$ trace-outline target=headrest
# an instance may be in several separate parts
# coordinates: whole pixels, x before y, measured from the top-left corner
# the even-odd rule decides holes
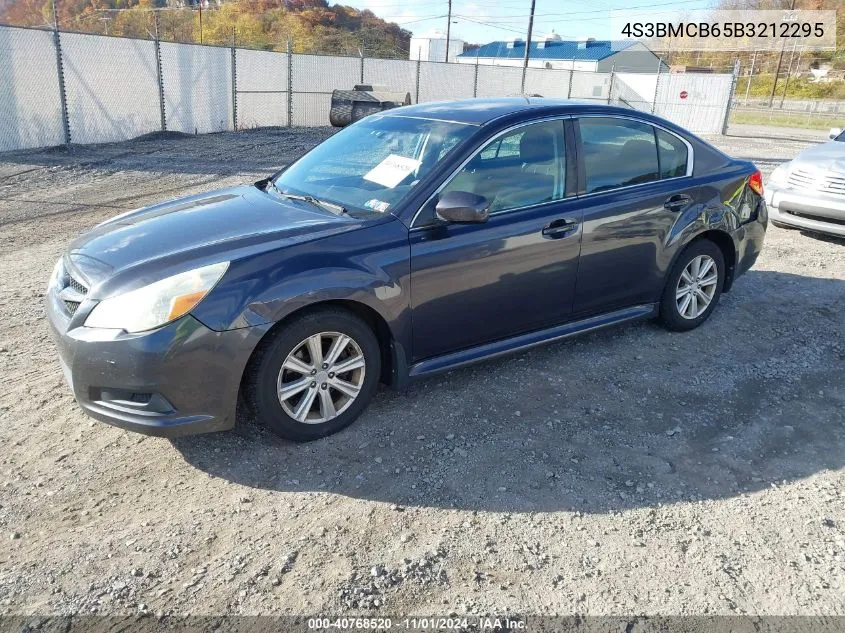
[[[555,157],[554,137],[552,132],[546,129],[534,127],[523,134],[520,140],[520,158],[523,163],[542,163],[554,161]]]

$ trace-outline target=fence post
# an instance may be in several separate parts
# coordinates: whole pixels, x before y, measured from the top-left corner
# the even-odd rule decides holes
[[[478,55],[476,61],[474,72],[474,80],[473,97],[476,98],[477,96],[478,78],[479,72],[479,68]]]
[[[362,40],[360,51],[360,84],[364,84],[364,70],[365,58],[364,45]]]
[[[156,76],[157,80],[161,131],[167,131],[164,90],[162,62],[159,29],[159,15],[156,10],[154,13],[154,26],[155,36],[154,45],[156,68]]]
[[[661,72],[663,63],[662,58],[658,57],[658,66],[656,78],[655,87],[652,105],[651,109],[651,113],[654,114],[656,109],[657,102],[659,91],[659,85]]]
[[[613,87],[615,74],[615,62],[611,68],[609,88],[607,104],[611,104],[612,100]]]
[[[287,90],[288,94],[287,103],[287,107],[288,127],[292,127],[293,99],[293,76],[292,53],[292,42],[288,38],[287,43],[288,77],[288,83]]]
[[[421,62],[419,58],[417,60],[416,69],[415,92],[415,103],[419,103],[420,76]]]
[[[54,27],[53,31],[56,56],[58,84],[60,100],[62,121],[65,144],[69,146],[71,142],[71,137],[67,101],[60,36],[56,11],[55,2],[52,4],[54,23]]]
[[[571,99],[571,95],[573,80],[574,70],[570,69],[569,81],[568,86],[567,99]]]
[[[231,80],[232,102],[233,106],[232,113],[232,117],[233,131],[237,131],[237,74],[236,51],[236,28],[232,26],[231,64]]]
[[[729,94],[726,106],[722,128],[722,135],[726,135],[728,127],[731,108],[737,83],[740,70],[740,62],[738,58],[735,61],[734,66]]]

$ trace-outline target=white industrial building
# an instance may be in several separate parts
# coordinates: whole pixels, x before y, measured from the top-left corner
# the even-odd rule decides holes
[[[413,60],[443,62],[448,61],[454,62],[457,58],[464,50],[465,42],[452,36],[449,41],[449,54],[447,60],[446,51],[446,34],[438,30],[433,30],[424,35],[412,37],[410,41],[410,59]]]

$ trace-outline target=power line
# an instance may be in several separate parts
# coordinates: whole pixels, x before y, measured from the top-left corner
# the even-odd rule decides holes
[[[407,8],[409,4],[398,2],[395,0],[388,0],[385,3],[367,2],[367,6],[363,7],[354,7],[340,3],[334,3],[328,7],[331,8],[340,6],[348,8],[352,8],[361,11],[367,10],[373,8],[380,8],[394,7]],[[426,6],[430,7],[437,4],[445,5],[448,0],[431,0],[431,2],[426,1]]]
[[[520,29],[506,27],[495,24],[477,20],[466,16],[459,15],[455,15],[454,17],[470,22],[481,25],[490,27],[496,29],[502,30],[515,33],[522,35],[524,31]],[[560,35],[567,37],[575,37],[565,33],[557,33]]]
[[[470,22],[481,25],[501,30],[522,34],[522,30],[519,30],[494,24],[473,19],[466,16],[459,15],[455,15],[454,17]]]
[[[413,24],[411,23],[426,21],[446,17],[446,14],[437,15],[425,16],[412,19],[410,20],[398,21],[394,22],[401,25],[404,24]],[[386,20],[390,18],[397,18],[408,17],[406,16],[385,16],[380,19]]]
[[[601,13],[605,13],[617,9],[608,8],[585,11],[579,11],[555,13],[536,13],[535,17],[553,17],[557,16],[568,17],[580,15],[584,15]],[[662,3],[654,3],[650,4],[625,7],[625,11],[633,9],[641,9],[664,6],[673,6],[681,4],[700,3],[702,0],[675,0],[677,1]],[[502,15],[488,16],[492,19],[505,18],[528,18],[529,14],[512,14],[510,15]]]

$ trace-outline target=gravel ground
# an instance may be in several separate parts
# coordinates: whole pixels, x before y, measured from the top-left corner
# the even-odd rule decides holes
[[[763,254],[754,269],[738,281],[706,325],[690,334],[672,334],[649,322],[608,330],[421,382],[402,394],[382,390],[359,422],[337,436],[305,445],[286,444],[247,419],[234,432],[170,441],[131,434],[88,419],[79,412],[63,381],[41,306],[47,277],[61,249],[79,232],[119,212],[163,199],[254,179],[280,166],[329,134],[329,130],[305,129],[143,139],[125,143],[0,154],[0,316],[0,373],[0,614],[350,614],[545,613],[621,614],[845,614],[845,242],[770,227]],[[715,142],[730,154],[752,158],[765,172],[824,135],[737,126]]]

